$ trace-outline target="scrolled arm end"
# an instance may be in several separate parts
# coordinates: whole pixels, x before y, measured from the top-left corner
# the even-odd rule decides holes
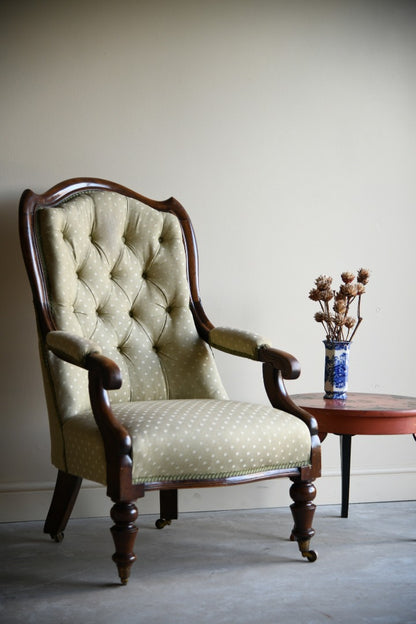
[[[301,373],[301,367],[299,361],[292,355],[286,352],[264,345],[259,350],[259,360],[265,363],[271,364],[275,369],[280,370],[284,379],[297,379]]]
[[[87,367],[91,375],[95,375],[99,377],[104,389],[109,390],[115,390],[121,388],[122,382],[121,371],[114,361],[98,353],[91,353],[87,356],[86,361]]]

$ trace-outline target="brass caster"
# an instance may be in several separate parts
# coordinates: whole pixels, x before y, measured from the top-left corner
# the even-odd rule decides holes
[[[64,538],[64,534],[63,532],[59,532],[59,533],[50,535],[52,540],[57,543],[61,543],[62,542]]]
[[[160,518],[155,522],[156,529],[162,529],[166,526],[171,524],[171,520]]]
[[[314,562],[316,561],[318,557],[318,553],[317,552],[313,550],[308,550],[310,551],[302,552],[302,556],[306,558],[309,562]]]
[[[130,567],[124,567],[122,566],[118,568],[119,577],[120,579],[120,584],[125,587],[128,583],[130,575]]]
[[[300,540],[302,541],[298,541],[299,550],[300,550],[302,556],[306,558],[309,562],[313,562],[317,560],[318,556],[317,552],[309,549],[310,541],[311,540]]]

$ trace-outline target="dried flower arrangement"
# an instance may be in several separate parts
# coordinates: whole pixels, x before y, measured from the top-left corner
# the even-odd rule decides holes
[[[319,276],[315,281],[315,287],[309,293],[309,298],[314,301],[318,301],[322,310],[317,312],[314,317],[316,321],[322,324],[326,333],[326,340],[331,341],[340,341],[351,342],[358,328],[362,321],[361,312],[361,298],[365,291],[365,285],[369,282],[370,271],[362,268],[358,271],[355,283],[355,275],[350,272],[343,272],[341,275],[342,283],[337,291],[332,289],[332,278],[325,275]],[[357,299],[357,320],[350,315],[351,304]],[[333,313],[330,311],[329,302],[334,298]]]

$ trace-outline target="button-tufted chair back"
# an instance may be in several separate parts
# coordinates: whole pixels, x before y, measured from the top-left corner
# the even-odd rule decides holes
[[[226,398],[210,349],[197,333],[189,304],[186,258],[180,223],[175,214],[160,211],[137,200],[114,192],[101,190],[83,192],[53,207],[40,208],[36,213],[36,226],[51,314],[56,328],[86,337],[100,345],[105,355],[117,363],[122,373],[123,383],[121,389],[112,392],[112,402],[185,398]],[[59,423],[89,408],[88,381],[83,369],[64,362],[45,350],[43,354],[47,385],[52,384],[56,400],[52,401]]]

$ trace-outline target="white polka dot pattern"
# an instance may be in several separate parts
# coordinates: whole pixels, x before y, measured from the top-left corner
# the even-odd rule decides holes
[[[156,210],[136,200],[108,191],[91,191],[82,193],[55,207],[40,208],[37,212],[37,232],[47,279],[47,285],[52,313],[58,329],[85,337],[99,345],[104,355],[114,360],[121,369],[123,383],[121,389],[112,393],[112,402],[190,398],[227,399],[209,346],[198,336],[189,306],[189,288],[186,275],[186,260],[179,221],[174,215]],[[52,384],[48,403],[51,418],[63,421],[89,408],[87,377],[85,371],[62,361],[49,352],[44,351],[46,385]],[[64,464],[62,441],[56,425],[51,426],[54,463]]]
[[[114,406],[114,413],[129,432],[132,439],[133,479],[134,483],[147,483],[161,481],[220,478],[259,473],[273,469],[307,466],[310,462],[311,442],[309,430],[305,424],[294,416],[270,407],[233,401],[205,400],[201,399],[121,403]],[[67,421],[63,427],[69,471],[105,484],[105,467],[103,446],[100,436],[90,413],[84,413]]]

